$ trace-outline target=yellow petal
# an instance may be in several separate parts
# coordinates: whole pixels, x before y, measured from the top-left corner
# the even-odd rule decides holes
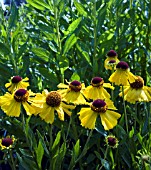
[[[22,81],[28,81],[30,79],[28,77],[24,77],[26,78],[22,79]]]
[[[4,112],[9,116],[12,116],[19,117],[20,113],[20,109],[21,103],[17,102],[13,99],[9,100],[9,102],[6,102],[8,103],[2,105],[1,107]]]
[[[6,83],[5,86],[7,88],[11,86],[13,84],[11,83]]]
[[[43,107],[41,110],[40,108],[39,115],[43,120],[45,118],[48,113],[49,115],[50,110],[51,112],[52,107],[51,107],[45,103],[44,102]]]
[[[128,79],[130,83],[136,82],[134,81],[137,79],[139,79],[134,75],[132,75],[134,74],[129,71],[128,72]]]
[[[100,114],[102,125],[103,125],[105,130],[107,130],[111,129],[115,126],[117,125],[117,119],[121,117],[122,116],[118,113],[113,111],[107,110],[106,113],[104,113]]]
[[[68,116],[71,116],[72,112],[65,108],[63,108],[64,112],[68,114]]]
[[[76,106],[74,105],[65,104],[64,102],[61,102],[62,107],[68,109],[75,109]]]
[[[23,106],[26,111],[27,115],[30,115],[35,113],[35,111],[33,107],[26,102],[22,102]]]
[[[103,87],[112,89],[113,91],[114,89],[114,87],[109,83],[103,83]]]
[[[49,111],[46,116],[44,120],[48,123],[52,124],[54,121],[54,108],[50,107],[49,110]]]
[[[85,127],[85,128],[94,129],[95,127],[96,117],[97,119],[98,114],[94,112],[89,108],[82,108],[80,112],[78,114],[80,115],[79,118],[81,122],[81,125]]]
[[[63,121],[64,121],[64,112],[62,108],[63,107],[55,107],[56,112],[57,111],[59,119]]]
[[[66,88],[65,89],[70,87],[68,86],[70,85],[68,85],[61,83],[56,86],[59,88],[64,88],[62,89]]]

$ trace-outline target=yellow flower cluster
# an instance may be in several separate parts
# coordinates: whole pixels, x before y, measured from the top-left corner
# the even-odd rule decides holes
[[[100,117],[101,122],[105,130],[108,130],[113,128],[117,125],[117,121],[121,116],[117,111],[116,107],[115,107],[110,95],[106,89],[114,90],[114,87],[109,83],[105,83],[102,77],[93,77],[89,86],[85,87],[85,84],[79,81],[75,80],[71,82],[62,83],[58,84],[58,91],[49,91],[45,89],[42,93],[34,93],[30,90],[26,90],[29,85],[28,79],[27,77],[23,79],[19,76],[12,77],[10,82],[5,85],[8,89],[8,92],[4,96],[0,96],[0,104],[1,108],[8,116],[19,117],[21,113],[21,105],[29,116],[33,115],[37,116],[38,115],[46,122],[52,124],[55,120],[56,113],[58,117],[63,122],[65,118],[64,113],[71,117],[72,111],[77,105],[81,105],[82,107],[78,114],[82,126],[90,129],[94,129],[96,125],[97,118]],[[109,81],[113,84],[121,86],[122,84],[124,91],[124,93],[119,93],[119,97],[124,95],[124,99],[131,103],[143,101],[151,101],[151,87],[144,86],[144,82],[142,78],[138,76],[133,75],[130,71],[128,64],[126,62],[118,60],[117,55],[115,51],[112,50],[107,53],[108,58],[106,59],[104,64],[106,69],[110,69],[112,66],[112,70],[115,70],[109,78]],[[112,63],[111,67],[107,67]]]

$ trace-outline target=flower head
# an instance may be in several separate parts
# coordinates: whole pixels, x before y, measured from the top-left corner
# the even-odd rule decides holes
[[[0,139],[0,148],[1,150],[13,148],[15,144],[16,138],[15,140],[14,136],[10,137],[11,136],[7,136],[7,137]]]
[[[99,99],[103,99],[110,98],[110,94],[105,90],[105,88],[109,88],[113,90],[115,88],[109,83],[104,83],[104,80],[100,77],[94,77],[91,81],[91,85],[85,88],[85,90],[83,92],[84,96],[88,99],[93,99],[93,100],[101,98]]]
[[[105,139],[106,143],[108,146],[113,148],[117,148],[118,144],[118,140],[115,136],[111,135],[108,135]]]
[[[106,101],[99,99],[97,99],[92,102],[89,108],[82,108],[78,114],[79,114],[79,118],[81,122],[81,125],[85,127],[85,128],[94,129],[95,127],[95,123],[98,116],[100,116],[102,124],[103,125],[105,130],[108,130],[113,128],[117,123],[117,119],[120,118],[121,115],[113,110],[117,110],[113,104],[114,103],[110,100],[106,100]]]
[[[4,96],[0,96],[0,105],[2,110],[9,116],[19,117],[21,112],[21,106],[23,106],[28,116],[29,115],[30,115],[34,113],[35,112],[34,108],[30,105],[32,102],[33,96],[36,95],[32,92],[25,89],[20,89],[16,90],[13,94],[11,94],[7,92],[6,93]]]
[[[29,79],[27,77],[23,79],[21,78],[23,77],[17,76],[13,76],[12,78],[11,76],[11,81],[10,82],[5,84],[5,87],[9,89],[7,90],[12,93],[16,90],[21,88],[26,89],[29,85],[29,83],[27,82]]]
[[[119,63],[118,55],[117,54],[114,50],[110,50],[107,54],[107,57],[105,61],[104,60],[104,65],[105,69],[113,70],[114,69],[115,70],[117,63]]]
[[[113,83],[115,83],[115,85],[125,85],[125,86],[129,84],[130,83],[136,82],[134,81],[138,78],[132,74],[129,70],[129,67],[127,63],[123,61],[120,61],[116,66],[116,71],[110,76],[109,81]]]
[[[75,107],[76,106],[66,104],[62,101],[62,97],[60,93],[56,91],[53,91],[49,92],[46,90],[45,90],[40,94],[36,95],[35,100],[36,102],[41,103],[41,107],[37,109],[37,113],[38,112],[40,117],[46,122],[51,124],[54,122],[55,114],[56,111],[60,120],[64,121],[64,112],[66,112],[70,117],[72,112],[68,110],[70,109],[74,109]]]
[[[134,104],[134,103],[143,101],[147,102],[151,101],[151,95],[150,90],[151,92],[151,87],[144,86],[144,79],[143,81],[142,77],[138,76],[135,76],[138,78],[134,81],[136,82],[131,83],[127,86],[124,86],[124,99],[129,102]],[[122,97],[122,92],[118,95]]]
[[[79,104],[86,104],[86,101],[83,94],[83,90],[85,89],[85,85],[82,83],[76,80],[75,80],[71,82],[67,82],[68,84],[68,85],[61,83],[56,87],[61,88],[57,91],[63,96],[63,100],[68,103],[73,103],[78,105]]]

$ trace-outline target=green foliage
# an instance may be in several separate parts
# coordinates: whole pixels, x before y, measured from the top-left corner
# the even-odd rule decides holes
[[[107,83],[110,74],[109,70],[105,70],[104,63],[108,51],[112,49],[116,50],[119,59],[128,63],[132,72],[143,77],[145,85],[151,86],[151,74],[150,70],[151,64],[151,1],[139,1],[105,0],[76,0],[72,1],[68,0],[27,0],[27,4],[17,8],[14,2],[9,8],[8,13],[4,15],[4,11],[0,8],[0,94],[2,95],[7,91],[5,85],[12,76],[17,75],[29,78],[30,89],[36,92],[40,92],[44,89],[55,90],[60,82],[77,80],[89,85],[93,76],[101,76]],[[122,102],[118,95],[117,89],[115,89],[114,98],[114,102],[120,113],[123,114],[117,126],[111,132],[106,132],[100,124],[95,129],[90,139],[85,147],[89,131],[80,126],[78,118],[76,114],[70,125],[68,118],[63,122],[57,119],[54,125],[48,125],[42,121],[39,117],[12,118],[8,117],[1,111],[0,126],[0,131],[5,131],[10,134],[14,134],[18,141],[14,151],[16,155],[15,160],[20,170],[33,170],[50,169],[54,170],[61,169],[105,169],[143,169],[148,170],[151,166],[151,148],[150,115],[151,109],[150,103],[137,103],[136,106],[126,103],[129,127],[129,132],[127,133],[124,126],[125,122],[123,111]],[[110,148],[106,153],[105,135],[112,133],[119,139],[119,145],[117,149]],[[149,160],[143,160],[144,156],[149,155]],[[7,159],[10,163],[10,158]]]

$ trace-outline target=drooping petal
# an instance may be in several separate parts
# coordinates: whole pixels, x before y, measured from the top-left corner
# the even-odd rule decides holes
[[[24,108],[27,114],[27,115],[31,115],[35,113],[35,111],[33,107],[26,102],[22,102]]]
[[[39,116],[43,119],[45,119],[46,115],[49,114],[50,110],[51,112],[52,107],[51,107],[45,103],[44,102],[43,107],[44,108],[40,109]]]
[[[74,105],[65,104],[63,101],[61,104],[63,108],[71,109],[75,109],[76,106]]]
[[[109,83],[103,83],[103,87],[112,89],[113,91],[114,89],[114,87]]]
[[[134,81],[138,78],[134,75],[133,76],[133,72],[132,74],[129,70],[128,73],[128,79],[130,83],[136,82]]]
[[[59,119],[63,121],[64,121],[64,112],[62,108],[63,107],[55,107],[56,112],[57,111]]]
[[[2,105],[1,108],[8,116],[12,116],[19,117],[20,113],[20,109],[21,103],[17,102],[13,99],[9,100],[8,101],[8,102]]]
[[[48,123],[52,124],[54,121],[54,108],[50,107],[49,110],[49,111],[44,119],[46,123]]]
[[[111,129],[115,126],[117,125],[117,119],[121,117],[122,116],[118,113],[113,111],[108,110],[104,113],[100,114],[102,125],[103,125],[105,130],[107,130]]]
[[[79,118],[81,122],[81,125],[85,127],[85,128],[94,129],[95,127],[96,117],[97,119],[98,114],[94,112],[89,108],[82,108],[80,112],[78,114],[80,115]]]

